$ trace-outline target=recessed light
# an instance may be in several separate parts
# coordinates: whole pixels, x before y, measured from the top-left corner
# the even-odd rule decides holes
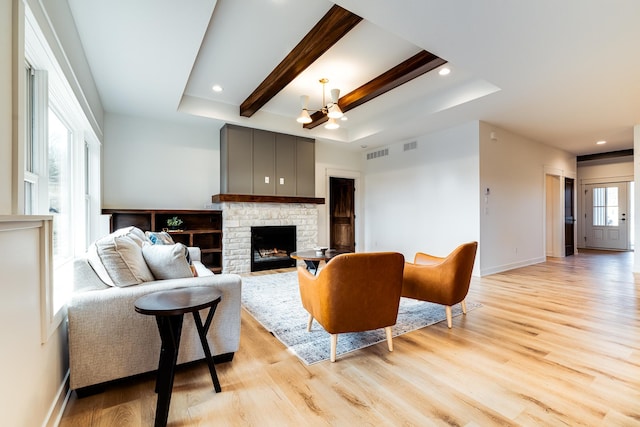
[[[341,118],[341,121],[347,121],[348,119],[348,117],[343,115]]]
[[[607,141],[603,140],[599,140],[601,141],[597,141],[596,144],[598,145],[602,145],[607,143]]]
[[[448,67],[444,67],[439,70],[439,75],[444,76],[449,75],[451,71]]]
[[[214,92],[222,92],[223,89],[222,88],[220,85],[215,85],[211,87]]]

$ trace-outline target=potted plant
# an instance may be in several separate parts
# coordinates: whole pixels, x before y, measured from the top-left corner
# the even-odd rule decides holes
[[[170,230],[174,231],[178,230],[181,225],[183,224],[183,220],[176,216],[167,219],[167,225],[169,229]]]

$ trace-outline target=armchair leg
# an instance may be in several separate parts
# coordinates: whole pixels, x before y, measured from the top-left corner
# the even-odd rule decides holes
[[[467,300],[462,300],[461,303],[462,311],[464,315],[465,313],[465,316],[467,312],[466,301]]]
[[[337,342],[338,334],[331,334],[331,350],[330,361],[335,363],[336,359],[336,354]]]
[[[392,334],[391,327],[385,327],[384,330],[385,328],[386,337],[389,351],[392,352],[393,350]]]
[[[313,317],[310,313],[309,315],[307,327],[307,332],[310,332],[311,330],[313,319]]]
[[[452,327],[452,311],[451,306],[445,306],[447,322],[448,328],[451,329]]]

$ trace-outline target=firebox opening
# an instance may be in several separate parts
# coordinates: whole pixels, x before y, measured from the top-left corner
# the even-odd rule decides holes
[[[269,226],[251,227],[251,271],[259,271],[280,268],[295,267],[296,261],[288,256],[296,250],[296,225],[291,226]]]

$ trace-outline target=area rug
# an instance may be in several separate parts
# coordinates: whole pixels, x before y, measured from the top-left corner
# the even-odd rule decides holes
[[[308,312],[302,307],[298,286],[297,271],[267,275],[242,277],[242,306],[266,329],[288,347],[288,349],[308,365],[330,359],[330,336],[315,320],[311,332],[307,332]],[[445,308],[441,305],[405,298],[401,298],[397,323],[392,327],[393,337],[446,320]],[[387,340],[384,329],[364,332],[343,334],[338,335],[337,356]],[[458,304],[452,308],[452,316],[461,315],[461,308]],[[467,312],[481,305],[467,301]]]

